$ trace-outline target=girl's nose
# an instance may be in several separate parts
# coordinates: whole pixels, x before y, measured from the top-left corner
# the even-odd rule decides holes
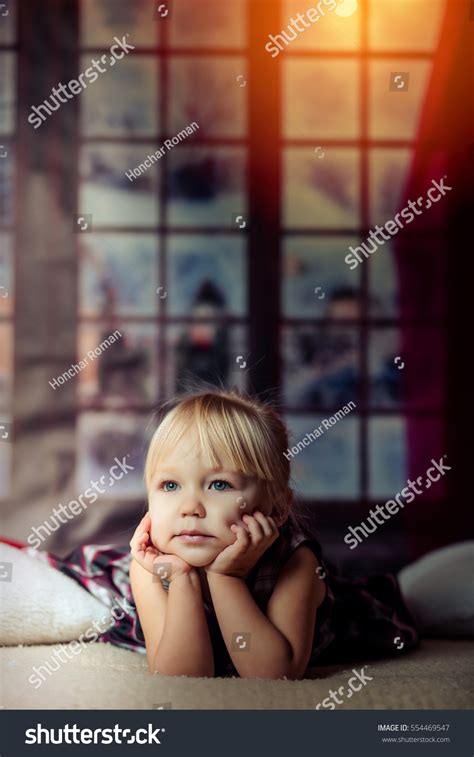
[[[204,506],[199,497],[186,497],[180,509],[182,515],[194,515],[202,518],[205,514],[205,510]]]

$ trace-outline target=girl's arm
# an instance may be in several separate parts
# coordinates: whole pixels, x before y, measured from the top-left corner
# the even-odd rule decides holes
[[[130,564],[130,579],[132,593],[145,639],[149,670],[151,670],[154,651],[158,648],[163,632],[167,608],[168,596],[160,580],[148,570],[143,567],[133,558]]]
[[[145,639],[149,670],[167,675],[214,676],[213,651],[203,604],[200,578],[197,571],[176,555],[161,553],[151,541],[151,518],[147,512],[138,526],[130,542],[132,558],[130,566],[130,577],[132,592]],[[156,570],[161,563],[165,566],[169,582],[167,593]]]
[[[214,677],[214,660],[212,646],[204,608],[199,573],[194,569],[188,573],[173,578],[170,582],[165,622],[162,637],[152,657],[151,671],[174,676],[180,675],[202,677]]]
[[[199,576],[195,571],[180,575],[170,581],[168,592],[164,589],[160,579],[141,566],[136,560],[132,560],[130,567],[130,575],[132,591],[145,639],[149,671],[177,677],[179,675],[212,677],[214,673],[214,663],[212,647],[202,599],[202,594]]]
[[[317,558],[309,548],[302,544],[293,554],[282,570],[266,609],[266,614],[259,609],[242,578],[218,573],[208,573],[208,580],[214,607],[223,637],[234,665],[241,677],[282,678],[298,679],[303,677],[311,655],[317,608],[323,601],[325,594],[325,585],[316,572],[318,565]],[[238,634],[249,634],[247,644],[242,638],[240,650],[234,640]]]

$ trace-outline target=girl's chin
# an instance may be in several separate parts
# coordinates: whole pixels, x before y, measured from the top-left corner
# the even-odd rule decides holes
[[[214,550],[212,550],[205,546],[191,545],[181,545],[179,550],[175,549],[174,554],[181,558],[190,565],[194,567],[201,567],[206,565],[213,561],[219,552]]]
[[[190,558],[182,556],[190,566],[194,568],[202,568],[208,565],[213,561],[214,557],[204,556],[200,559],[196,556]]]

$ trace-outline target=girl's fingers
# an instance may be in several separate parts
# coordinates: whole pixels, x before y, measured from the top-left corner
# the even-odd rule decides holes
[[[243,519],[246,525],[249,529],[250,534],[252,538],[252,541],[257,542],[261,541],[264,537],[265,534],[262,523],[254,516],[243,516]]]
[[[278,532],[274,519],[269,516],[266,516],[258,510],[252,515],[260,525],[262,529],[265,536],[269,538]]]
[[[148,534],[142,534],[138,536],[134,542],[135,547],[140,550],[144,548],[144,547],[148,542],[149,539]]]
[[[246,530],[242,525],[235,524],[235,528],[233,530],[237,537],[235,544],[239,543],[242,548],[248,545],[250,539],[249,534]]]
[[[131,551],[142,552],[146,552],[147,548],[149,548],[150,540],[150,536],[148,532],[141,532],[134,537],[133,537],[130,543]]]
[[[139,537],[142,537],[150,531],[151,527],[151,519],[148,512],[141,520],[137,526],[130,542],[131,547],[132,543],[137,541]]]
[[[263,516],[265,519],[270,529],[270,535],[279,534],[278,527],[275,520],[272,516]]]
[[[275,521],[271,516],[268,516],[267,519],[269,525],[270,531],[269,537],[273,541],[277,539],[279,535],[279,531]]]

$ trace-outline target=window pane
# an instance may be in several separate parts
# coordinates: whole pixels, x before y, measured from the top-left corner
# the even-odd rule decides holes
[[[364,264],[369,266],[369,282],[370,294],[368,306],[369,308],[369,315],[373,317],[399,317],[400,313],[399,302],[399,285],[397,269],[392,246],[386,243],[382,250],[379,250]]]
[[[293,27],[288,27],[292,18],[297,18],[298,14],[303,14],[309,27],[307,29],[304,21],[300,20],[296,27],[302,29],[297,35],[295,40],[290,42],[289,49],[294,50],[351,50],[359,48],[360,22],[360,12],[343,17],[331,10],[331,3],[317,3],[313,0],[284,0],[282,5],[281,24],[281,30],[288,34],[289,40],[294,36]],[[318,12],[317,20],[314,12],[306,17],[307,9],[318,7]],[[346,0],[347,9],[353,4],[355,11],[357,4],[352,0]],[[278,40],[282,48],[286,49],[284,40]],[[272,35],[276,37],[276,29]]]
[[[13,235],[0,232],[0,316],[5,316],[12,315],[14,307],[13,265]]]
[[[13,330],[11,326],[4,323],[0,323],[0,409],[10,407],[13,375]]]
[[[408,474],[407,463],[407,445],[405,420],[401,418],[387,417],[374,418],[369,421],[369,492],[372,498],[391,498],[405,486]]]
[[[445,451],[444,430],[438,418],[415,418],[411,417],[407,419],[383,417],[373,419],[369,424],[369,458],[370,462],[369,477],[370,495],[372,499],[391,499],[406,486],[409,478],[414,481],[421,492],[420,498],[437,499],[445,493],[446,479],[441,479],[437,484],[427,485],[426,471],[432,464],[431,459],[440,460]],[[408,432],[413,443],[409,459],[407,439]],[[416,507],[417,501],[406,505],[408,507]],[[449,457],[444,461],[450,465]]]
[[[402,405],[409,408],[439,408],[442,402],[444,386],[444,373],[443,334],[440,329],[416,328],[406,328],[403,332],[393,328],[374,329],[370,332],[369,349],[369,365],[370,401],[372,406],[381,407],[398,407]]]
[[[358,402],[359,382],[359,330],[351,325],[345,326],[334,323],[317,325],[286,327],[283,333],[283,354],[284,362],[283,383],[285,402],[292,407],[339,407],[353,401]]]
[[[379,224],[383,225],[402,209],[403,196],[413,155],[411,150],[405,149],[372,149],[369,154],[370,186],[370,220],[372,225]],[[406,224],[406,220],[402,219],[402,223]]]
[[[128,33],[127,43],[137,46],[154,46],[158,26],[153,21],[153,4],[146,0],[97,0],[81,0],[81,45],[92,47],[110,47],[114,41],[114,36],[121,38]]]
[[[159,64],[155,58],[142,56],[138,59],[126,58],[117,62],[114,68],[110,68],[84,90],[81,95],[81,130],[84,136],[155,136],[159,128],[157,110],[159,82],[158,73]],[[81,59],[81,70],[86,71],[91,62],[90,56],[84,55]]]
[[[357,150],[345,149],[334,149],[327,151],[325,157],[321,160],[317,158],[313,148],[292,148],[284,151],[283,185],[284,209],[284,222],[287,227],[320,228],[354,228],[360,226],[359,156]]]
[[[170,34],[170,46],[178,48],[189,47],[200,48],[213,47],[238,48],[245,46],[246,36],[246,0],[232,0],[232,2],[222,2],[222,0],[195,0],[174,0],[169,22]]]
[[[200,131],[196,132],[198,138],[201,133],[207,137],[239,137],[245,135],[247,120],[247,88],[237,85],[237,78],[240,74],[247,78],[245,58],[239,57],[180,57],[171,59],[169,66],[170,76],[170,91],[168,133],[175,134],[194,121],[198,124]]]
[[[120,497],[145,497],[145,487],[143,479],[143,472],[146,447],[151,435],[147,430],[150,418],[130,413],[95,413],[89,412],[81,414],[78,423],[78,451],[79,457],[76,488],[80,492],[85,492],[94,480],[104,492],[98,498],[108,499]],[[121,461],[125,458],[128,466],[133,466],[134,470],[126,472],[122,479],[114,482],[109,472],[116,456]]]
[[[7,154],[5,158],[0,159],[0,225],[8,225],[13,223],[14,218],[15,174],[14,153],[10,145],[4,145],[4,150]]]
[[[428,83],[428,78],[432,67],[431,63],[407,58],[369,62],[369,109],[370,113],[369,122],[369,136],[373,138],[388,139],[415,139]],[[398,74],[408,74],[408,79],[404,82],[400,80],[395,83],[393,77]],[[403,83],[403,88],[399,90],[389,88]]]
[[[238,236],[228,235],[204,236],[176,235],[168,238],[169,295],[167,301],[168,314],[172,316],[187,315],[198,317],[208,308],[212,308],[212,317],[226,315],[243,316],[247,309],[247,276],[245,250],[245,240]]]
[[[203,383],[207,386],[236,386],[241,389],[245,388],[246,372],[249,366],[246,358],[248,354],[246,328],[238,326],[229,326],[222,322],[206,322],[198,321],[192,324],[168,327],[167,331],[166,390],[168,396],[190,388],[194,389]],[[211,308],[207,309],[206,317],[211,316]],[[245,358],[237,362],[238,356]]]
[[[445,0],[371,0],[369,11],[369,43],[372,48],[383,50],[411,50],[430,51],[435,49],[438,43],[445,6]]]
[[[13,134],[15,126],[15,89],[16,85],[15,66],[15,54],[8,52],[0,52],[0,134]]]
[[[359,272],[351,270],[344,262],[344,257],[350,245],[358,245],[357,239],[353,237],[332,237],[322,236],[312,237],[290,236],[283,240],[283,313],[285,317],[311,318],[316,317],[338,317],[336,313],[344,312],[343,317],[359,317]]]
[[[152,236],[124,234],[120,235],[106,234],[102,235],[90,234],[81,236],[80,261],[80,311],[82,316],[95,315],[112,316],[118,313],[132,315],[152,315],[156,313],[158,276],[157,269],[157,238]]]
[[[79,328],[78,341],[78,359],[87,365],[79,374],[79,396],[82,403],[99,402],[111,407],[124,407],[137,403],[153,402],[158,395],[157,376],[157,331],[155,325],[133,325],[120,323],[112,327],[106,323],[84,325]],[[122,334],[114,337],[116,329]]]
[[[183,148],[171,151],[168,158],[168,220],[171,226],[194,226],[198,225],[235,227],[235,215],[246,211],[245,172],[245,151],[238,148]]]
[[[304,416],[288,415],[286,419],[290,434],[289,453],[294,455],[291,459],[291,476],[295,483],[297,497],[307,499],[357,499],[360,495],[359,462],[359,420],[350,417],[343,418],[333,425],[327,416],[317,415]],[[296,446],[310,432],[318,437],[299,452]],[[317,436],[317,430],[322,430],[322,435]],[[295,455],[291,447],[297,451]]]
[[[151,161],[151,167],[139,168],[140,164],[144,165],[148,155],[155,152],[157,146],[149,145],[133,146],[91,145],[82,148],[81,159],[80,212],[92,214],[93,229],[103,225],[130,226],[156,226],[159,222],[158,182],[161,165]],[[138,176],[133,175],[133,169],[137,169]]]
[[[284,77],[284,135],[288,138],[314,138],[318,139],[357,138],[360,134],[359,105],[359,85],[360,63],[355,61],[326,59],[313,61],[289,59],[284,61],[283,73]]]

